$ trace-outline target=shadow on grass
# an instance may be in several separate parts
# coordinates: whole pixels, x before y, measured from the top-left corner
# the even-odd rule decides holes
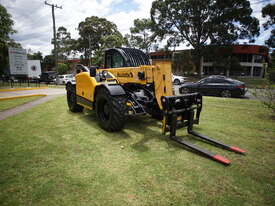
[[[96,127],[103,135],[111,139],[111,141],[118,141],[123,139],[127,139],[129,138],[134,139],[134,133],[142,134],[142,138],[138,141],[130,145],[133,149],[139,152],[146,152],[150,151],[150,147],[147,143],[151,141],[156,140],[162,142],[164,141],[167,144],[169,152],[173,152],[174,153],[178,151],[183,149],[206,158],[206,156],[191,149],[174,141],[169,138],[169,131],[165,136],[161,132],[161,123],[157,120],[153,119],[149,116],[143,116],[129,117],[126,122],[125,127],[123,131],[111,133],[104,130],[99,126],[97,118],[94,112],[84,112],[84,115],[79,118],[92,126]],[[195,143],[201,142],[212,145],[212,144],[196,137],[187,133],[186,127],[177,130],[177,137],[181,138],[188,142],[192,144],[197,144]],[[201,133],[202,129],[195,126],[195,131]],[[132,134],[125,132],[124,130],[131,130]]]
[[[103,135],[111,139],[112,140],[117,141],[121,139],[131,138],[132,137],[123,130],[118,132],[113,132],[113,133],[105,131],[106,130],[102,129],[98,123],[98,120],[96,116],[95,112],[91,111],[84,111],[84,115],[82,114],[80,118],[82,120],[98,129]]]
[[[83,116],[79,118],[92,126],[96,127],[103,135],[111,139],[111,141],[118,141],[123,139],[134,138],[134,133],[143,134],[143,138],[139,141],[133,144],[131,147],[136,150],[141,152],[145,152],[149,150],[150,148],[144,144],[154,139],[156,139],[167,142],[169,144],[171,141],[166,137],[161,134],[161,126],[158,122],[158,121],[153,119],[148,116],[130,117],[128,117],[128,118],[125,125],[124,130],[117,132],[113,132],[113,133],[105,131],[99,126],[97,118],[94,112],[89,111],[87,112],[85,111]],[[130,132],[128,133],[124,131],[126,130],[130,130]],[[160,131],[155,131],[154,128],[160,129],[158,130]]]

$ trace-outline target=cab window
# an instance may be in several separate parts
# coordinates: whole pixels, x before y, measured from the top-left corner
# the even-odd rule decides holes
[[[119,54],[121,53],[115,52],[111,54],[107,54],[106,57],[106,68],[118,68],[123,67],[124,63],[123,57]]]
[[[112,55],[108,54],[106,57],[106,67],[108,68],[112,68]]]
[[[123,67],[123,60],[122,56],[118,53],[114,53],[113,55],[113,59],[111,60],[113,60],[112,65],[113,68],[116,68]]]

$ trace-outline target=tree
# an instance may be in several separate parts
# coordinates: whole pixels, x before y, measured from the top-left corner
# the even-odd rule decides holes
[[[99,66],[99,67],[103,66],[104,60],[104,50],[108,48],[111,48],[120,47],[125,43],[125,39],[123,37],[120,33],[116,33],[111,35],[106,36],[101,39],[101,45],[99,49],[95,50],[92,60],[92,64],[95,66]]]
[[[10,38],[10,35],[16,33],[16,32],[13,28],[14,22],[11,17],[11,16],[7,11],[5,7],[3,7],[0,3],[0,74],[1,74],[5,73],[3,72],[8,69],[8,47],[12,47],[21,48],[21,45]]]
[[[58,63],[56,70],[58,73],[59,74],[66,74],[69,68],[66,64],[62,63]]]
[[[124,38],[125,46],[131,48],[139,48],[139,45],[142,40],[141,38],[133,36],[132,34],[127,34],[129,33],[125,34]]]
[[[0,44],[4,44],[10,41],[10,35],[15,33],[16,32],[13,28],[14,22],[11,18],[11,16],[7,11],[5,7],[3,7],[0,3],[0,20],[1,18],[0,25]]]
[[[173,57],[173,63],[172,68],[173,66],[173,71],[176,71],[174,72],[182,74],[184,73],[188,73],[193,69],[192,56],[191,51],[189,50],[185,50],[187,51],[174,52]]]
[[[65,27],[62,26],[58,28],[56,36],[56,50],[57,48],[58,59],[59,59],[63,60],[67,58],[67,56],[71,54],[73,41],[71,38],[71,34],[67,30]],[[54,44],[54,40],[52,38],[52,44]]]
[[[27,56],[29,60],[40,60],[42,62],[43,61],[43,57],[42,52],[38,51],[39,52],[30,53],[28,52]]]
[[[255,18],[251,16],[252,12],[249,0],[169,0],[156,0],[152,2],[151,17],[153,24],[154,32],[162,39],[175,36],[173,41],[184,43],[186,42],[194,48],[196,68],[199,74],[201,74],[201,70],[200,61],[204,47],[209,43],[219,45],[225,45],[232,44],[239,39],[248,39],[253,40],[253,37],[259,35],[259,21]]]
[[[55,65],[55,59],[54,55],[46,55],[44,58],[42,66],[43,71],[51,71],[52,69]]]
[[[130,30],[131,34],[129,35],[130,34],[125,35],[125,37],[128,41],[128,45],[131,47],[140,49],[146,51],[147,53],[149,52],[151,47],[154,42],[155,37],[156,36],[152,35],[152,24],[153,26],[151,19],[147,19],[143,18],[145,19],[135,19],[134,22],[134,27],[131,27]]]
[[[267,4],[262,10],[262,16],[265,18],[267,18],[267,20],[263,25],[265,30],[269,29],[269,28],[274,26],[275,22],[275,4]],[[275,29],[272,29],[271,34],[269,38],[265,43],[269,46],[273,48],[275,48]]]
[[[84,56],[86,60],[104,47],[106,47],[106,41],[110,42],[110,39],[116,39],[121,38],[123,42],[123,38],[122,36],[118,30],[116,25],[112,22],[111,22],[104,18],[100,18],[95,16],[91,16],[86,18],[85,21],[80,22],[78,28],[80,37],[77,42],[76,47],[79,51],[84,53]],[[117,46],[121,46],[123,44],[114,44]],[[110,37],[108,37],[110,35],[114,35]]]

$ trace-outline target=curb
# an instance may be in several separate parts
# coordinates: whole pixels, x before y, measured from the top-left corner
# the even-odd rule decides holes
[[[0,92],[4,92],[15,91],[30,90],[44,89],[48,89],[50,87],[34,87],[32,88],[20,88],[6,89],[0,89]]]
[[[48,95],[42,94],[33,94],[31,95],[24,95],[18,96],[4,97],[0,98],[0,101],[5,100],[15,99],[22,98],[31,97],[35,96],[39,96],[43,97]]]

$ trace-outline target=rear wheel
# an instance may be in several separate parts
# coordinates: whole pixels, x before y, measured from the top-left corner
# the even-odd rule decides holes
[[[125,124],[126,118],[126,97],[122,95],[118,96],[111,96],[109,92],[106,89],[102,88],[97,92],[96,99],[96,114],[99,121],[99,125],[105,130],[111,132],[118,131],[122,130]]]
[[[231,97],[232,96],[231,91],[227,90],[223,90],[221,93],[221,96],[227,98]]]
[[[179,79],[175,79],[174,82],[174,84],[179,85],[180,84],[180,80]]]
[[[76,97],[75,88],[73,88],[72,86],[69,88],[67,88],[67,100],[68,106],[71,112],[81,112],[83,111],[83,107],[77,104]]]
[[[180,93],[182,94],[186,94],[190,92],[191,91],[187,88],[182,87],[181,89],[180,87]]]

